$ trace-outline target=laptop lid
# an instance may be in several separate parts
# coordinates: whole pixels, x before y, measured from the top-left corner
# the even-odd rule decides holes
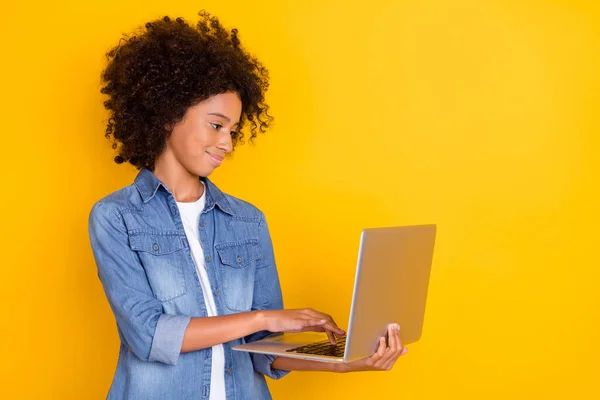
[[[401,326],[400,334],[403,345],[415,342],[420,338],[422,333],[431,266],[437,225],[418,225],[414,226],[375,228],[363,230],[361,236],[352,303],[350,314],[344,361],[348,362],[369,356],[377,350],[379,338],[387,334],[387,324],[396,322]]]

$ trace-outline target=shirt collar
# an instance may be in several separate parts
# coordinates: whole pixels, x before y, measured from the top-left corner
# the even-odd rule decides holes
[[[144,168],[139,172],[134,181],[134,184],[139,192],[144,204],[154,197],[161,186],[162,186],[167,193],[172,194],[165,184],[160,181],[149,169]],[[206,177],[200,177],[200,180],[204,183],[206,192],[206,204],[205,208],[208,210],[212,209],[216,204],[223,212],[234,216],[233,210],[229,201],[224,193]]]

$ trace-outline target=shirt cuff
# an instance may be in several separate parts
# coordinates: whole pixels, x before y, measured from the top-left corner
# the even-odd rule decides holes
[[[171,365],[175,365],[178,359],[180,353],[185,331],[191,319],[189,316],[162,314],[159,318],[156,326],[149,357],[149,361],[165,363]]]
[[[290,371],[275,369],[271,368],[271,365],[278,356],[256,353],[251,353],[252,360],[255,370],[263,374],[264,375],[276,380],[281,378],[288,374]]]

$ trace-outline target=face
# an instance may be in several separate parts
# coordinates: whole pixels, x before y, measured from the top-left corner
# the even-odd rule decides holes
[[[188,109],[182,121],[176,124],[166,142],[166,152],[171,152],[176,160],[189,172],[198,176],[207,177],[224,162],[225,155],[231,152],[233,148],[232,141],[232,136],[238,128],[242,107],[241,101],[237,93],[228,92],[213,96]]]

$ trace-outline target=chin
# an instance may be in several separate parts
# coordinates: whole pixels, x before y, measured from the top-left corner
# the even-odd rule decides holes
[[[213,167],[201,166],[194,165],[190,166],[184,166],[187,171],[191,174],[201,177],[208,177],[213,172],[215,168]]]

